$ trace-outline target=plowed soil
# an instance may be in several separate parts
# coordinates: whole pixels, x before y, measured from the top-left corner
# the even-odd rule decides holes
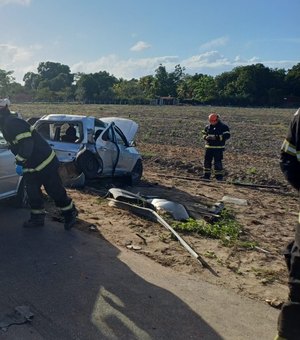
[[[247,295],[255,299],[271,302],[276,307],[287,297],[287,274],[281,249],[293,238],[299,207],[297,195],[287,183],[281,173],[279,166],[280,146],[286,134],[289,122],[295,109],[269,109],[194,107],[166,107],[78,105],[24,105],[17,108],[25,116],[39,116],[50,113],[80,113],[99,117],[110,116],[128,117],[138,122],[140,127],[137,138],[137,147],[143,155],[144,163],[144,175],[139,186],[129,186],[111,181],[92,183],[82,190],[68,189],[79,210],[79,219],[76,227],[106,240],[127,251],[133,251],[150,258],[164,266],[171,267],[180,274],[190,273],[200,280],[204,280],[233,289],[239,294]],[[203,257],[218,274],[218,277],[200,265],[162,225],[129,212],[109,206],[108,201],[105,197],[108,189],[119,185],[127,190],[149,196],[155,196],[183,204],[192,215],[198,217],[197,206],[204,205],[209,206],[221,200],[224,195],[246,200],[248,205],[225,204],[243,228],[242,238],[246,241],[256,242],[257,246],[252,248],[240,247],[226,247],[218,240],[187,233],[181,235],[196,252]],[[221,183],[214,180],[207,182],[199,180],[203,170],[203,142],[200,136],[200,132],[206,124],[207,116],[212,111],[219,112],[223,121],[230,126],[232,136],[228,142],[224,157],[224,166],[226,170],[226,181]],[[50,202],[48,207],[50,214],[55,214]],[[242,183],[253,186],[237,186],[236,182]]]

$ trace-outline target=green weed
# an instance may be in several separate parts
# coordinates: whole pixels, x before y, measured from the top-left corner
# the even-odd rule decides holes
[[[195,220],[190,218],[185,222],[177,222],[173,224],[173,228],[178,231],[186,233],[192,232],[200,235],[215,239],[220,239],[223,245],[228,246],[234,245],[238,243],[239,236],[242,232],[242,227],[234,218],[234,217],[230,211],[226,209],[224,209],[221,214],[219,220],[213,223],[209,223],[203,220]]]
[[[251,167],[247,169],[246,172],[248,175],[253,175],[257,174],[257,169],[255,167]]]
[[[257,268],[252,268],[252,270],[257,278],[260,279],[262,279],[264,284],[270,284],[277,280],[280,275],[280,273],[276,272],[277,271],[271,269]]]

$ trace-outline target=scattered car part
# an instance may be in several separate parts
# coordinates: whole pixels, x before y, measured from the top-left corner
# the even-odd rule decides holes
[[[253,188],[258,188],[275,189],[282,189],[282,187],[273,185],[266,185],[251,183],[244,183],[236,181],[233,181],[232,184],[239,186],[243,186]]]
[[[155,208],[157,212],[165,212],[171,214],[174,219],[177,220],[182,221],[186,220],[190,217],[187,211],[183,205],[179,203],[174,202],[164,199],[155,198],[153,199],[148,199],[148,203],[149,201]]]
[[[153,210],[155,209],[153,205],[144,198],[141,195],[132,193],[132,192],[117,188],[112,188],[108,190],[108,197],[111,197],[119,201],[129,202],[133,204],[139,205],[150,208]]]
[[[12,313],[5,315],[3,319],[0,320],[0,329],[2,329],[2,331],[7,331],[8,327],[12,325],[16,325],[23,324],[27,322],[31,322],[34,316],[34,315],[30,310],[29,306],[17,306]]]
[[[235,204],[237,205],[244,206],[248,205],[248,204],[246,199],[242,199],[238,198],[225,195],[225,196],[222,197],[221,201],[227,203]]]
[[[108,198],[110,206],[130,211],[136,214],[150,219],[161,224],[172,233],[184,248],[196,259],[202,266],[210,271],[214,276],[219,276],[209,264],[198,254],[194,251],[191,247],[165,220],[159,215],[151,209],[138,206],[121,201],[115,200],[117,199]]]

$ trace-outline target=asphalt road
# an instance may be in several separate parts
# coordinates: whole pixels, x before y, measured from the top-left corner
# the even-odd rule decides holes
[[[30,323],[10,326],[6,332],[0,330],[0,339],[19,340],[54,339],[92,339],[166,339],[170,340],[183,339],[228,339],[232,340],[263,339],[273,339],[276,331],[276,323],[278,312],[265,304],[241,297],[230,291],[196,280],[192,276],[184,275],[159,265],[129,250],[122,251],[103,239],[76,230],[64,231],[62,224],[48,220],[44,228],[36,230],[22,229],[22,222],[27,216],[29,212],[0,205],[0,217],[1,221],[0,234],[0,321],[13,311],[16,306],[24,305],[29,306],[34,316]]]

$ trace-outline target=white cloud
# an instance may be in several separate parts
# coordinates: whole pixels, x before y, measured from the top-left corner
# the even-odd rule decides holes
[[[152,46],[151,45],[143,41],[138,41],[135,45],[130,48],[131,51],[138,52],[142,51],[146,49],[148,49]]]
[[[217,51],[210,51],[202,54],[191,57],[181,61],[180,65],[185,68],[187,73],[191,74],[200,73],[214,75],[214,76],[222,73],[223,72],[230,71],[234,68],[238,66],[243,66],[250,65],[258,63],[262,63],[266,67],[273,68],[283,68],[287,70],[298,63],[300,61],[284,60],[279,60],[275,61],[269,60],[263,60],[255,56],[248,58],[243,58],[240,56],[235,56],[232,60],[224,56]]]
[[[26,48],[18,47],[13,45],[5,44],[0,44],[1,63],[1,67],[6,66],[12,65],[19,62],[24,62],[28,61],[32,57],[32,53],[30,48]]]
[[[25,47],[21,47],[10,44],[0,44],[0,52],[1,58],[0,69],[7,71],[14,71],[13,75],[16,79],[17,82],[21,82],[25,73],[29,71],[37,72],[36,70],[38,63],[34,62],[33,61],[35,53],[43,47],[40,45],[34,45]]]
[[[212,68],[219,67],[222,65],[227,65],[231,62],[217,51],[210,51],[199,55],[193,56],[184,60],[182,60],[182,66],[186,66],[185,67],[190,69],[201,68]]]
[[[205,43],[200,46],[200,49],[205,50],[210,50],[220,46],[225,46],[229,40],[230,39],[226,36],[222,36],[224,37],[220,37]]]
[[[25,6],[29,6],[31,4],[31,0],[0,0],[0,6],[3,6],[13,4],[17,4]]]
[[[123,78],[128,79],[135,78],[139,78],[147,75],[154,74],[155,69],[161,64],[167,68],[169,67],[173,68],[177,64],[179,63],[178,57],[174,56],[168,56],[149,58],[131,59],[123,59],[115,55],[110,55],[98,59],[98,60],[90,62],[80,62],[70,66],[72,72],[95,73],[101,71],[106,71],[118,78]]]

